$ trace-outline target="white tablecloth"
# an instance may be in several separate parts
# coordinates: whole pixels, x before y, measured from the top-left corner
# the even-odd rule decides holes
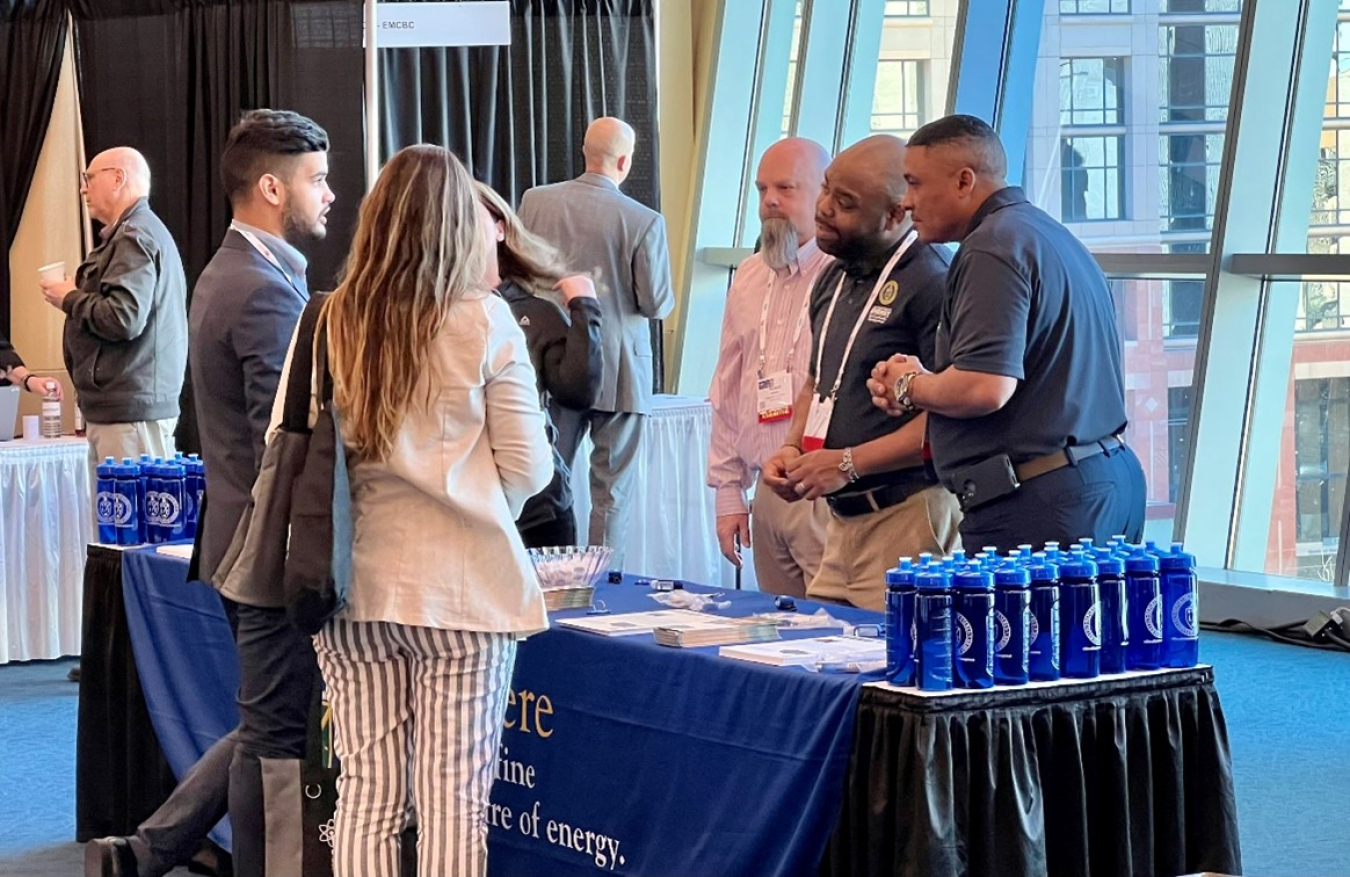
[[[639,468],[637,496],[624,563],[626,573],[671,578],[731,589],[735,585],[734,568],[720,556],[715,535],[715,495],[706,483],[712,413],[709,401],[695,397],[664,395],[655,397],[652,416],[644,431],[637,464]],[[590,510],[589,457],[592,446],[588,436],[580,446],[571,478],[579,541],[585,541]],[[746,575],[743,584],[750,583],[753,575]]]
[[[51,440],[0,442],[0,663],[75,655],[80,652],[83,571],[87,544],[94,540],[87,443],[82,437]]]

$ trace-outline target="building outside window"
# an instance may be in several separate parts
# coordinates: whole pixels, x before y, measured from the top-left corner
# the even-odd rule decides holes
[[[924,62],[916,60],[880,60],[878,64],[870,127],[872,134],[883,133],[901,136],[914,132],[926,121],[923,109],[923,99],[925,92],[923,69]]]
[[[1066,15],[1085,15],[1128,14],[1130,10],[1130,0],[1059,0],[1059,13]]]
[[[930,0],[887,0],[885,7],[885,15],[889,17],[928,17],[930,13]]]

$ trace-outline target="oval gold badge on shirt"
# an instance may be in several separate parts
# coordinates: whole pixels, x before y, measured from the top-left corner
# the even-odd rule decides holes
[[[889,280],[883,287],[879,295],[879,302],[881,305],[888,306],[894,303],[898,294],[898,283],[894,280]]]

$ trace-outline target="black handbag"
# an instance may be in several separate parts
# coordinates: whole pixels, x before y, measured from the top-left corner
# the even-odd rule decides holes
[[[321,334],[315,344],[318,317],[326,295],[314,295],[303,312],[291,358],[280,427],[268,442],[250,500],[212,582],[223,596],[241,604],[264,608],[285,608],[302,632],[313,634],[344,605],[350,570],[351,531],[350,492],[345,456],[332,403],[332,381],[327,365],[327,337]],[[315,374],[321,375],[316,424],[309,424]]]

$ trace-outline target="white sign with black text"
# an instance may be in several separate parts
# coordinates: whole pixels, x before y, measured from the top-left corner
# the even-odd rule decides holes
[[[510,0],[460,0],[460,2],[417,2],[409,3],[387,2],[377,3],[378,28],[377,46],[386,48],[510,45]]]

